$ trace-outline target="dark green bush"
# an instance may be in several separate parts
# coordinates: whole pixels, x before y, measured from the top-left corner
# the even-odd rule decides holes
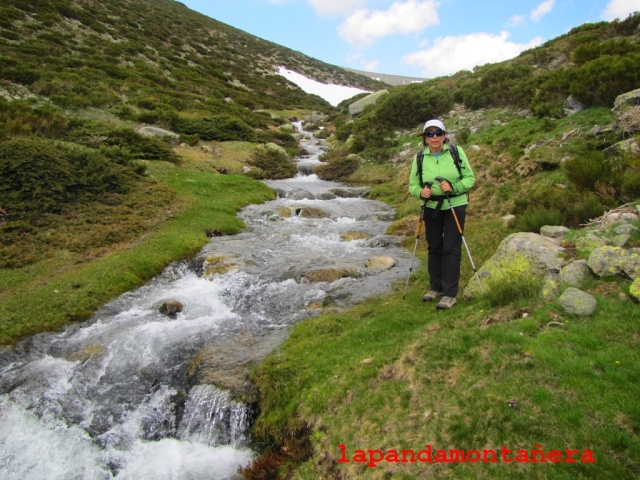
[[[250,173],[251,177],[258,178],[278,179],[291,178],[297,173],[297,166],[290,159],[284,149],[276,145],[269,144],[259,146],[254,151],[251,158],[248,163],[258,168],[258,172]]]
[[[533,67],[526,65],[495,64],[487,66],[479,70],[477,80],[472,82],[466,80],[462,85],[458,95],[466,107],[474,109],[500,105],[508,105],[527,106],[535,87],[530,81]]]
[[[577,225],[586,223],[590,220],[601,216],[606,210],[606,209],[600,198],[594,194],[587,194],[585,198],[574,206],[572,213],[573,217],[572,225]]]
[[[282,131],[278,131],[266,130],[256,136],[256,140],[265,143],[271,142],[281,146],[287,149],[296,149],[298,142],[294,136],[289,133]]]
[[[392,90],[389,94],[382,96],[375,106],[375,113],[364,117],[369,119],[374,124],[395,128],[412,128],[419,123],[440,115],[450,110],[453,105],[453,95],[450,89],[419,84],[413,84],[406,87]]]
[[[26,85],[30,85],[36,82],[40,77],[39,71],[35,68],[29,68],[27,65],[26,67],[4,68],[1,71],[1,77],[14,83]]]
[[[199,143],[200,139],[198,135],[184,135],[184,134],[179,136],[179,139],[180,143],[185,143],[190,146],[195,146]]]
[[[346,141],[352,133],[353,125],[352,123],[344,123],[341,125],[337,126],[337,127],[334,133],[336,139],[342,141]]]
[[[178,133],[187,134],[197,134],[201,139],[206,140],[229,141],[229,140],[244,141],[253,141],[255,138],[255,133],[251,127],[239,119],[225,115],[217,115],[209,118],[197,119],[191,119],[182,117],[178,117],[173,120],[172,129]]]
[[[104,143],[105,145],[116,146],[127,149],[135,159],[148,160],[160,160],[175,163],[179,162],[179,157],[174,153],[170,145],[162,139],[155,137],[145,137],[130,129],[116,129],[108,132],[108,137]]]
[[[603,106],[611,106],[618,95],[635,89],[640,83],[640,55],[635,48],[634,53],[629,53],[625,56],[615,55],[603,55],[571,71],[571,78],[570,93],[575,95],[588,105]]]
[[[360,159],[355,155],[350,155],[346,156],[334,157],[328,163],[317,166],[312,171],[320,178],[324,180],[339,180],[344,179],[356,171],[360,165]]]
[[[575,156],[564,163],[564,167],[568,179],[580,190],[591,192],[605,199],[613,199],[619,202],[631,201],[640,195],[640,160],[637,154],[626,153],[621,151],[617,153],[612,153],[607,157],[601,151],[589,151],[581,155]]]
[[[607,39],[603,41],[595,38],[592,42],[576,47],[572,54],[573,61],[580,66],[590,61],[595,60],[604,55],[615,56],[623,56],[637,49],[636,45],[627,39],[617,39]]]
[[[72,177],[73,171],[71,163],[52,145],[36,138],[20,138],[0,143],[0,175],[2,179],[0,183],[0,207],[12,214],[28,211],[57,212],[69,197],[68,188],[74,183]]]
[[[568,179],[577,187],[582,190],[593,192],[595,191],[596,182],[600,181],[605,178],[609,173],[608,169],[605,162],[603,153],[599,151],[588,151],[567,160],[563,165]]]
[[[56,213],[61,211],[66,204],[79,201],[95,201],[106,195],[128,192],[136,175],[144,173],[144,165],[135,163],[126,151],[116,147],[103,147],[98,150],[56,143],[36,137],[15,139],[0,143],[0,174],[4,180],[0,184],[0,208],[8,212],[13,219],[27,218],[44,213]]]
[[[547,225],[564,225],[566,222],[566,217],[563,213],[556,209],[550,209],[543,207],[532,207],[527,208],[523,213],[517,216],[514,228],[519,231],[539,233],[541,227]]]

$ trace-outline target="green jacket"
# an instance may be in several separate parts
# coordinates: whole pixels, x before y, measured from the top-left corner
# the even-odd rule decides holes
[[[466,205],[468,201],[467,193],[475,183],[475,177],[465,153],[462,148],[458,146],[461,168],[461,174],[458,170],[449,150],[449,144],[445,143],[443,150],[439,155],[430,154],[429,147],[425,147],[422,165],[422,175],[423,185],[427,182],[433,182],[432,195],[440,196],[445,195],[434,178],[441,177],[451,182],[453,192],[449,194],[451,202],[454,207]],[[423,187],[417,175],[417,154],[413,159],[409,183],[409,194],[421,200],[420,193]],[[438,200],[427,200],[426,206],[433,209],[437,208]],[[446,200],[440,205],[443,210],[451,208]]]

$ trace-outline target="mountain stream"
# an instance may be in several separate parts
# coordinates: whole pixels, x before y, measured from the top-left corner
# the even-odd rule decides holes
[[[191,262],[176,262],[147,284],[106,304],[88,322],[71,325],[62,332],[39,334],[11,348],[0,349],[0,478],[5,480],[80,479],[230,479],[255,456],[249,432],[254,414],[251,404],[256,395],[246,378],[247,371],[286,339],[290,325],[315,315],[324,308],[344,308],[389,291],[392,282],[408,274],[411,256],[397,238],[384,233],[394,215],[391,207],[362,197],[367,189],[320,180],[310,172],[325,148],[322,141],[303,131],[301,122],[296,124],[308,154],[297,159],[300,173],[293,179],[265,182],[279,194],[277,200],[244,208],[239,214],[247,226],[241,234],[213,238]],[[160,307],[168,301],[180,306],[172,315],[160,312]],[[381,267],[366,263],[381,256],[392,262]]]

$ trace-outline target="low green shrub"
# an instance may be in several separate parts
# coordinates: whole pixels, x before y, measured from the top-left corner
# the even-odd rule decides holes
[[[315,167],[313,171],[318,177],[324,180],[337,180],[344,179],[355,172],[361,164],[360,158],[356,155],[351,154],[346,156],[333,158],[330,162]]]
[[[249,172],[249,176],[260,179],[264,178],[277,179],[292,178],[297,172],[297,168],[294,162],[292,162],[285,150],[276,144],[271,143],[267,144],[259,145],[254,151],[251,158],[248,163],[260,170]]]
[[[0,185],[0,208],[8,212],[12,221],[24,218],[35,218],[44,213],[57,213],[64,209],[65,205],[82,200],[87,201],[99,200],[105,195],[119,194],[127,192],[132,178],[145,172],[145,166],[132,160],[127,151],[116,147],[103,146],[100,150],[57,143],[37,137],[27,138],[23,137],[0,143],[0,174],[3,179]]]
[[[593,150],[582,153],[580,156],[574,156],[566,161],[563,165],[568,179],[577,187],[582,190],[595,191],[596,183],[605,179],[608,175],[608,169],[604,160],[604,153],[598,151]]]
[[[519,231],[539,233],[541,227],[547,225],[564,225],[566,221],[566,218],[564,214],[558,210],[554,209],[548,209],[544,207],[529,207],[521,214],[517,216],[514,228]]]
[[[539,293],[542,287],[544,281],[543,277],[532,274],[530,261],[525,256],[517,256],[508,262],[504,262],[496,267],[489,278],[484,284],[485,290],[483,295],[489,302],[493,306],[504,306],[521,300],[534,299]]]
[[[71,162],[57,149],[51,144],[37,138],[18,138],[0,143],[0,175],[3,179],[0,183],[0,206],[12,214],[28,211],[53,212],[59,211],[62,205],[70,197],[68,189],[73,185],[72,177],[74,173]]]
[[[252,128],[240,119],[226,115],[217,115],[208,118],[194,119],[190,119],[182,117],[176,117],[172,124],[171,128],[178,133],[185,134],[197,134],[202,140],[233,141],[255,141],[255,134]]]
[[[582,155],[573,157],[565,162],[564,167],[567,177],[578,189],[594,193],[604,199],[612,199],[618,202],[628,202],[640,196],[640,157],[636,154],[620,151],[607,156],[601,151],[589,151]]]
[[[133,158],[144,160],[156,160],[167,161],[178,164],[179,158],[173,151],[171,147],[165,140],[154,137],[146,137],[138,133],[131,129],[122,128],[109,131],[107,138],[104,142],[105,145],[112,146],[118,146],[127,150]]]

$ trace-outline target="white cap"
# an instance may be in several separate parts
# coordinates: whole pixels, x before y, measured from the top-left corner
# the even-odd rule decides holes
[[[432,127],[436,127],[440,129],[446,133],[446,129],[444,125],[440,120],[433,119],[426,122],[423,129],[423,133],[427,128]]]

